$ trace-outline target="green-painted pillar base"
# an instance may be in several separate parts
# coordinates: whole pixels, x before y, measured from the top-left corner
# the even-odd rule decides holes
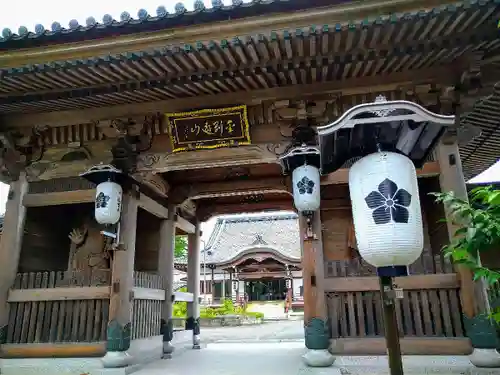
[[[106,368],[114,368],[125,367],[131,364],[131,358],[127,351],[130,347],[131,339],[131,324],[130,322],[124,325],[115,320],[108,322],[106,347],[107,353],[102,359],[103,365]]]
[[[171,353],[174,351],[174,347],[171,342],[173,339],[173,322],[170,318],[167,323],[164,319],[161,319],[161,323],[160,334],[162,335],[163,343],[163,358],[169,358],[171,357]]]
[[[464,323],[466,335],[470,338],[473,347],[481,349],[500,349],[499,329],[497,323],[492,320],[491,318],[484,314],[481,314],[471,318],[464,316]]]
[[[310,367],[330,367],[335,361],[335,357],[329,352],[330,338],[328,326],[327,322],[319,318],[313,318],[305,323],[305,345],[308,350],[302,357],[306,365]]]
[[[326,322],[319,318],[313,318],[305,323],[305,345],[308,349],[317,350],[324,350],[329,348],[330,341],[329,332],[328,326]]]
[[[464,323],[466,334],[470,339],[473,347],[473,351],[469,358],[469,359],[474,366],[481,368],[500,368],[500,355],[497,350],[500,349],[500,344],[499,325],[484,313],[471,318],[464,316]]]
[[[7,335],[8,327],[9,326],[5,325],[4,326],[0,328],[0,345],[5,344],[7,341]]]

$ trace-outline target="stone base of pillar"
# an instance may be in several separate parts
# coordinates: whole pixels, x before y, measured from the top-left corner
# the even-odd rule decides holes
[[[170,359],[172,356],[173,351],[174,353],[175,347],[169,341],[165,341],[164,343],[163,341],[163,354],[162,358],[165,359]]]
[[[470,362],[475,366],[481,368],[500,368],[500,355],[496,349],[482,349],[474,348],[472,353],[469,357]]]
[[[117,368],[126,367],[132,364],[132,357],[125,351],[114,352],[109,350],[101,359],[104,368]]]
[[[201,349],[201,342],[200,335],[196,334],[193,334],[193,349]]]
[[[305,364],[310,367],[328,367],[332,366],[335,361],[336,357],[333,356],[327,349],[319,350],[308,349],[306,354],[302,356]]]

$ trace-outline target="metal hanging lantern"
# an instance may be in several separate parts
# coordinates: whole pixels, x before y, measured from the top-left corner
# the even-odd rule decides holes
[[[391,152],[378,152],[362,158],[351,167],[349,174],[349,185],[356,239],[359,253],[367,262],[378,268],[391,267],[400,268],[398,276],[406,273],[406,267],[418,259],[423,249],[423,231],[421,210],[416,170],[411,160],[406,156]]]
[[[320,158],[319,149],[314,146],[303,145],[299,147],[295,147],[285,154],[280,157],[280,160],[284,174],[292,173],[293,194],[294,204],[298,211],[304,214],[312,213],[320,208],[320,172],[319,168]]]
[[[122,185],[126,177],[120,170],[110,165],[99,165],[91,168],[80,176],[91,182],[96,184],[95,211],[95,219],[99,224],[108,225],[114,225],[119,222],[122,208],[122,200],[123,192]]]

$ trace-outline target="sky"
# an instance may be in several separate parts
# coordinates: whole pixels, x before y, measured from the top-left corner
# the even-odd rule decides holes
[[[75,19],[83,26],[87,18],[91,16],[95,18],[97,22],[102,22],[102,18],[105,14],[109,14],[119,21],[121,12],[127,11],[134,18],[138,18],[137,13],[140,8],[147,10],[149,14],[156,15],[157,6],[164,5],[169,13],[175,13],[175,5],[180,2],[184,3],[187,10],[193,10],[194,0],[181,1],[177,0],[143,0],[139,1],[131,0],[112,1],[92,0],[64,2],[61,0],[47,0],[41,1],[26,0],[17,2],[9,0],[8,7],[4,7],[0,15],[0,31],[7,27],[17,34],[18,26],[25,26],[31,31],[35,30],[35,24],[43,24],[45,28],[50,30],[51,24],[55,21],[59,22],[63,27],[67,27],[70,20]],[[211,7],[211,0],[203,0],[207,8]],[[226,4],[231,4],[231,0],[222,0]],[[243,2],[250,2],[250,0],[243,0]]]
[[[104,14],[111,14],[115,19],[119,19],[122,12],[127,11],[133,18],[137,18],[137,13],[140,7],[147,10],[149,14],[155,15],[158,6],[163,5],[170,13],[174,13],[175,4],[179,2],[178,0],[142,0],[138,2],[134,0],[122,0],[118,2],[97,0],[74,1],[70,3],[59,0],[49,0],[41,1],[26,0],[22,1],[9,1],[9,5],[0,12],[0,31],[7,27],[17,34],[18,26],[25,26],[32,32],[37,24],[43,24],[48,30],[55,20],[66,28],[70,20],[75,19],[81,24],[85,26],[85,20],[92,15],[100,23]],[[470,183],[489,182],[500,182],[500,161],[480,175],[472,179]],[[4,214],[8,190],[8,186],[0,183],[0,214]],[[207,242],[215,222],[214,218],[203,225],[203,240]],[[193,9],[194,0],[189,0],[184,3],[188,11]],[[203,0],[206,6],[211,8],[211,0]],[[230,4],[232,0],[222,0],[226,4]],[[245,3],[252,0],[244,0]]]

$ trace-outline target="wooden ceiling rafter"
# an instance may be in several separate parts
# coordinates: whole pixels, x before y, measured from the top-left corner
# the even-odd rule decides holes
[[[50,127],[67,126],[90,123],[117,118],[124,118],[152,114],[181,111],[191,108],[198,108],[201,101],[206,108],[222,106],[237,103],[251,106],[260,104],[267,101],[289,100],[319,96],[329,94],[348,96],[395,90],[405,87],[409,88],[437,82],[444,86],[454,86],[462,69],[459,61],[453,65],[456,71],[445,66],[427,67],[422,69],[398,72],[381,76],[372,76],[349,78],[345,80],[292,85],[267,89],[234,92],[215,95],[202,95],[195,97],[137,103],[110,105],[99,108],[93,108],[88,102],[79,104],[74,100],[74,107],[81,109],[59,110],[55,108],[47,112],[32,113],[4,114],[0,115],[0,120],[5,128],[31,127],[42,124]],[[483,76],[494,77],[496,72],[491,72],[486,69]]]
[[[157,95],[151,94],[153,99],[163,92],[165,96],[172,98],[202,89],[212,94],[231,90],[231,86],[245,89],[249,87],[266,88],[275,86],[276,82],[267,73],[277,76],[289,72],[292,84],[301,83],[303,73],[296,75],[295,70],[313,69],[322,70],[330,65],[335,66],[335,70],[329,71],[329,75],[336,75],[336,79],[345,78],[351,67],[373,74],[385,73],[393,66],[395,70],[430,65],[441,57],[443,62],[449,62],[473,47],[488,50],[497,39],[489,25],[483,25],[473,31],[466,29],[458,33],[437,36],[431,44],[423,44],[417,40],[404,40],[397,45],[385,43],[371,43],[369,48],[352,43],[360,36],[348,37],[349,32],[337,33],[334,26],[324,26],[316,31],[291,35],[274,32],[270,37],[252,37],[244,43],[237,39],[231,44],[205,50],[206,56],[195,56],[190,49],[158,56],[145,54],[131,61],[115,62],[111,59],[87,66],[83,64],[70,64],[67,69],[54,64],[43,66],[34,73],[15,71],[5,71],[0,82],[0,105],[46,101],[55,99],[83,98],[112,93],[124,93],[147,89],[157,90]],[[351,41],[345,50],[332,51],[329,45],[342,43],[343,39]],[[460,50],[452,48],[457,40],[461,41]],[[418,61],[413,56],[426,56]],[[372,64],[382,59],[385,64]],[[205,82],[211,82],[211,85],[199,86]],[[318,39],[319,47],[313,47]],[[161,57],[162,65],[157,62]],[[410,59],[412,64],[406,64]]]

